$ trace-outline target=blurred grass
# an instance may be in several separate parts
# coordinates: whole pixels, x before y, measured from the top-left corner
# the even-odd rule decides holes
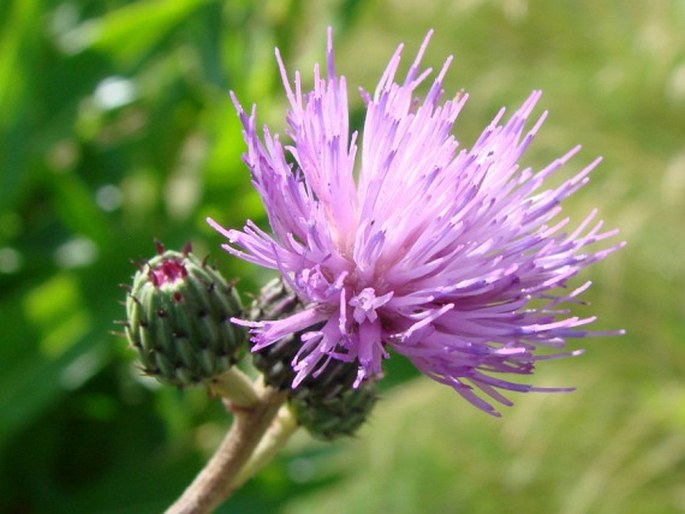
[[[450,53],[456,56],[447,86],[452,92],[464,87],[472,96],[458,123],[458,135],[468,144],[503,104],[514,108],[533,88],[543,88],[542,108],[551,112],[526,162],[537,167],[579,142],[585,147],[567,168],[568,175],[600,154],[605,158],[590,184],[566,205],[576,220],[596,205],[609,226],[619,226],[629,246],[583,275],[594,280],[590,306],[578,310],[600,314],[599,328],[626,327],[628,336],[588,341],[584,357],[542,366],[534,381],[541,385],[578,385],[573,395],[520,395],[499,421],[473,410],[450,391],[419,377],[397,359],[389,365],[385,398],[358,439],[324,447],[298,436],[287,452],[231,500],[221,512],[496,512],[626,513],[685,512],[685,40],[685,3],[678,1],[545,2],[536,0],[253,2],[247,0],[67,1],[7,0],[0,5],[0,323],[4,333],[0,353],[0,511],[9,513],[78,512],[146,513],[160,511],[182,490],[217,442],[227,421],[220,408],[198,391],[169,391],[138,378],[125,342],[107,333],[122,315],[120,282],[127,282],[133,269],[128,260],[150,256],[153,236],[176,248],[191,239],[200,255],[211,252],[227,276],[240,276],[245,290],[255,290],[265,278],[261,271],[219,252],[219,239],[203,222],[207,214],[235,228],[248,217],[263,221],[262,209],[240,159],[244,146],[227,91],[233,88],[245,105],[258,102],[260,120],[282,128],[284,103],[273,58],[273,46],[281,48],[290,69],[299,67],[307,81],[313,62],[323,58],[326,25],[335,26],[337,63],[351,85],[372,89],[397,43],[405,41],[407,61],[431,26],[437,30],[425,59],[435,67]],[[361,119],[361,102],[352,94],[355,120]]]

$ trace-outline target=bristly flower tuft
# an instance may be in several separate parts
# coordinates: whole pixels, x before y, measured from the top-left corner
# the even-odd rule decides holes
[[[561,202],[585,185],[599,158],[559,185],[550,187],[546,182],[580,150],[577,146],[542,169],[521,168],[519,160],[542,125],[545,112],[526,130],[527,122],[542,93],[534,91],[508,119],[502,108],[471,148],[464,148],[451,132],[468,95],[462,92],[444,101],[443,81],[452,58],[448,58],[422,98],[415,93],[432,72],[421,68],[421,61],[431,35],[430,31],[404,79],[396,80],[402,46],[395,51],[373,94],[361,91],[367,108],[362,137],[350,132],[346,80],[335,73],[332,37],[329,30],[326,71],[315,66],[313,91],[303,92],[298,72],[291,84],[278,51],[276,55],[290,107],[287,117],[289,142],[286,146],[265,127],[259,136],[254,109],[246,114],[234,96],[248,148],[244,157],[266,209],[273,234],[266,233],[249,220],[243,230],[227,230],[211,219],[209,223],[230,240],[223,248],[242,259],[279,272],[306,308],[280,320],[233,320],[251,328],[254,352],[297,332],[302,342],[292,362],[295,389],[308,377],[322,375],[333,360],[357,365],[356,386],[379,374],[390,349],[410,359],[417,368],[432,379],[448,385],[485,412],[498,414],[489,402],[512,403],[498,391],[558,391],[562,388],[539,388],[496,377],[498,373],[530,375],[539,360],[577,354],[573,352],[546,353],[544,349],[561,349],[568,338],[599,334],[585,330],[595,317],[577,318],[564,307],[589,287],[589,283],[568,289],[569,279],[622,246],[615,244],[598,249],[595,244],[617,234],[616,230],[604,230],[594,210],[575,228],[567,229],[569,218],[560,218]]]

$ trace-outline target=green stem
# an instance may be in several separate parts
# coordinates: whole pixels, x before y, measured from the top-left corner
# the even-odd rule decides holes
[[[262,439],[247,463],[243,467],[235,478],[232,484],[233,488],[237,489],[253,476],[272,460],[275,456],[285,445],[289,439],[296,431],[299,427],[295,418],[287,405],[283,405],[278,412],[276,417]]]
[[[215,378],[209,386],[211,392],[219,395],[230,402],[233,407],[244,408],[251,408],[259,402],[259,396],[254,384],[246,375],[233,365],[229,370]]]
[[[251,457],[265,433],[273,421],[286,398],[286,393],[266,386],[258,396],[258,401],[247,407],[233,403],[234,421],[229,431],[214,455],[178,500],[167,510],[165,514],[205,514],[210,512],[226,499],[236,488],[236,480],[241,470]]]

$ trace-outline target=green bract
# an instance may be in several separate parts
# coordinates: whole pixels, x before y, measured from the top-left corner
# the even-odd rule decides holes
[[[213,268],[206,263],[198,260],[187,247],[183,252],[166,251],[160,246],[158,255],[145,264],[135,275],[133,285],[126,302],[127,319],[126,334],[133,347],[138,351],[144,372],[162,382],[180,387],[205,383],[226,371],[244,355],[246,348],[245,330],[229,322],[231,317],[241,315],[241,304],[235,289]]]
[[[253,363],[263,373],[265,382],[272,387],[289,390],[289,404],[299,424],[307,429],[311,435],[319,439],[332,440],[344,435],[351,436],[361,426],[368,417],[377,399],[375,381],[365,381],[354,388],[358,368],[354,362],[331,361],[321,375],[307,377],[294,389],[290,388],[296,373],[291,365],[300,347],[300,333],[290,335],[264,348],[253,353]],[[261,321],[286,317],[302,309],[302,305],[292,291],[279,279],[275,279],[265,286],[250,308],[250,319]]]

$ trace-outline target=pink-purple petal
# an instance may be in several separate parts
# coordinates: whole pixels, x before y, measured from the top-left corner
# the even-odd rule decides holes
[[[277,269],[306,306],[303,312],[282,320],[249,323],[235,320],[251,328],[255,350],[290,334],[304,332],[293,366],[296,373],[293,388],[308,376],[322,375],[331,359],[358,363],[358,382],[379,378],[389,348],[410,359],[423,374],[452,388],[477,408],[497,416],[491,402],[512,405],[501,391],[564,391],[568,388],[545,388],[506,381],[501,374],[530,375],[538,361],[576,355],[579,351],[560,352],[568,338],[617,334],[621,331],[594,332],[585,329],[596,317],[575,317],[566,305],[578,304],[591,282],[569,288],[570,281],[582,270],[622,247],[622,243],[596,249],[603,240],[616,236],[617,230],[605,230],[594,209],[571,230],[569,217],[561,217],[563,201],[587,184],[598,158],[552,188],[546,181],[562,170],[581,148],[576,146],[538,171],[521,166],[520,160],[545,121],[545,111],[526,129],[541,92],[535,90],[509,117],[502,108],[469,149],[453,136],[454,125],[468,97],[463,91],[443,102],[443,83],[452,59],[448,58],[427,87],[431,70],[420,65],[433,31],[428,33],[403,79],[396,80],[403,47],[397,47],[372,94],[360,91],[367,109],[362,134],[350,133],[346,80],[335,71],[332,35],[329,29],[325,73],[315,66],[312,91],[303,91],[299,72],[291,81],[278,50],[276,57],[289,105],[286,147],[266,129],[257,134],[255,109],[248,115],[233,96],[248,147],[244,158],[265,207],[273,236],[248,221],[243,230],[227,230],[211,219],[209,223],[230,242],[224,247],[233,255],[266,268]]]

